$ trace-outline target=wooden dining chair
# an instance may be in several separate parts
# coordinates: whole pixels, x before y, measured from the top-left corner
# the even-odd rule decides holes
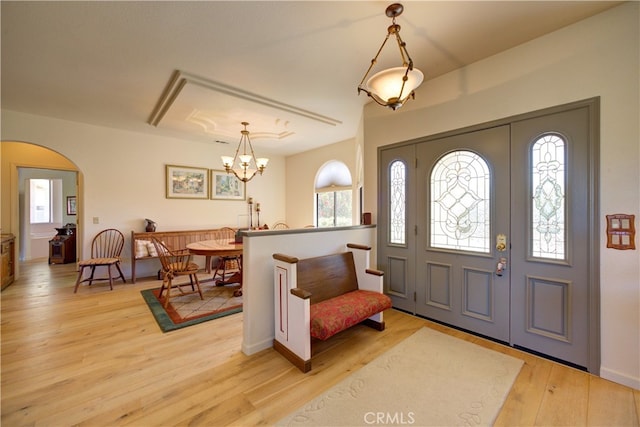
[[[162,268],[161,272],[163,280],[158,299],[162,301],[162,296],[165,290],[166,294],[163,305],[166,308],[170,302],[172,289],[178,289],[181,295],[185,295],[198,293],[201,300],[204,300],[197,274],[199,267],[197,264],[191,261],[191,255],[188,249],[183,249],[173,250],[168,247],[156,237],[151,238],[160,260]],[[189,283],[174,283],[174,279],[181,276],[189,276]],[[191,290],[185,292],[184,287],[191,287]]]
[[[89,286],[95,281],[108,280],[110,285],[110,289],[113,290],[113,280],[112,267],[116,268],[124,284],[126,280],[120,268],[120,257],[124,244],[124,236],[118,229],[105,229],[96,235],[92,241],[91,250],[91,259],[79,261],[79,272],[74,291],[76,293],[81,282],[89,282]],[[95,271],[97,267],[106,267],[108,271],[108,277],[94,277]],[[90,276],[83,280],[83,274],[86,268],[90,268]]]
[[[212,261],[212,270],[214,270],[213,279],[217,286],[224,285],[228,275],[232,277],[234,273],[239,273],[242,268],[242,262],[241,255],[230,255],[226,256],[215,257]],[[226,244],[235,240],[235,230],[229,227],[223,227],[217,231],[215,236],[217,241],[220,243]]]
[[[278,229],[289,229],[289,226],[284,222],[280,222],[277,222],[272,225],[271,229],[277,230]]]

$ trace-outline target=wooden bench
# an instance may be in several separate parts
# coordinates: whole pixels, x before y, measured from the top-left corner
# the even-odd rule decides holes
[[[275,318],[275,335],[273,347],[303,372],[308,372],[311,368],[311,347],[312,339],[324,340],[356,324],[363,323],[378,330],[384,330],[383,311],[392,305],[389,297],[383,293],[383,272],[369,268],[370,247],[356,244],[347,244],[348,252],[305,259],[301,259],[283,254],[274,254]]]
[[[151,237],[155,237],[172,249],[180,249],[185,248],[187,244],[198,241],[213,240],[216,238],[216,232],[220,229],[204,229],[200,230],[169,231],[153,232],[131,232],[131,279],[134,284],[136,281],[136,262],[149,259],[158,259]],[[210,265],[210,259],[206,258],[207,270]]]

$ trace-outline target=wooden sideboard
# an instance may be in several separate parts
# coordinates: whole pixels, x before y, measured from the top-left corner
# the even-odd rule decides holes
[[[75,226],[66,226],[62,228],[56,228],[58,233],[49,242],[49,264],[60,264],[76,262],[76,230]]]
[[[1,274],[0,272],[1,289],[4,289],[14,281],[15,273],[15,237],[11,234],[1,234],[1,252],[0,256],[1,262]]]

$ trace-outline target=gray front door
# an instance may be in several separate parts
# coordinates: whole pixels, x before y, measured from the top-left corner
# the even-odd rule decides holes
[[[503,341],[509,342],[509,303],[510,295],[508,270],[496,271],[500,257],[509,258],[508,248],[496,249],[496,236],[509,234],[509,202],[510,180],[509,155],[509,125],[442,138],[418,144],[417,150],[419,183],[417,192],[418,210],[416,301],[416,312],[421,315]]]
[[[592,100],[507,119],[495,125],[379,150],[380,183],[378,267],[385,271],[385,291],[391,295],[395,307],[563,360],[597,372],[599,363],[597,257],[596,144],[595,126],[597,103]],[[406,164],[399,181],[404,182],[403,196],[399,199],[391,165]],[[402,230],[401,238],[392,244],[394,230]]]

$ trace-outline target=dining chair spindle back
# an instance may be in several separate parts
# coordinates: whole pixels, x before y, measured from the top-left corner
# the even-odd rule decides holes
[[[116,268],[123,283],[127,283],[120,267],[120,257],[124,244],[124,236],[118,229],[105,229],[97,234],[92,241],[91,250],[91,259],[79,261],[79,272],[74,291],[76,293],[81,282],[89,282],[89,286],[95,281],[100,281],[109,280],[110,290],[113,290],[113,280],[112,267]],[[97,267],[106,267],[108,271],[108,277],[94,277],[95,271]],[[83,280],[83,274],[86,268],[90,268],[90,276]]]

